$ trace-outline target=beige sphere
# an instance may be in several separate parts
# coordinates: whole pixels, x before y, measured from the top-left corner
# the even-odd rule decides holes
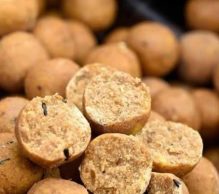
[[[217,137],[219,134],[219,98],[217,94],[215,92],[208,89],[201,88],[193,91],[192,94],[196,104],[197,104],[198,111],[200,112],[201,120],[201,126],[202,126],[200,131],[202,135],[205,140],[211,140],[217,138]]]
[[[66,194],[88,194],[88,193],[84,186],[81,185],[76,183],[69,180],[60,179],[54,178],[47,178],[35,184],[34,185],[28,192],[27,194]]]
[[[75,59],[76,60],[81,63],[83,63],[82,62],[86,56],[90,51],[92,49],[97,45],[96,40],[94,35],[88,27],[84,24],[80,22],[72,20],[68,21],[68,26],[71,32],[72,37],[75,45],[76,50]]]
[[[116,16],[117,10],[117,1],[115,0],[85,0],[87,1],[79,0],[63,0],[63,11],[66,16],[72,18],[72,19],[76,19],[88,25],[92,30],[96,31],[103,30],[107,28],[112,25]]]
[[[125,27],[119,27],[121,28],[117,28],[108,35],[105,40],[106,43],[111,43],[122,42],[126,42],[127,40],[128,35],[129,31],[129,28]]]
[[[178,122],[180,122],[187,125],[196,130],[200,129],[201,122],[199,113],[197,109],[197,107],[191,94],[187,91],[183,89],[179,88],[174,88],[174,87],[162,91],[156,95],[154,99],[152,101],[152,109],[162,115],[167,120]]]
[[[30,30],[35,24],[38,15],[39,9],[37,0],[2,0],[0,3],[0,36],[9,33],[21,30]]]
[[[179,54],[179,47],[178,42],[173,32],[166,26],[162,24],[154,22],[143,22],[136,25],[131,28],[127,40],[128,44],[138,55],[142,64],[145,75],[156,76],[163,76],[168,74],[172,70],[173,70],[178,60]]]
[[[34,29],[34,33],[36,37],[40,40],[45,47],[52,58],[58,57],[62,57],[72,59],[75,57],[76,48],[69,28],[66,22],[57,16],[53,15],[47,15],[49,16],[42,17],[37,23]]]
[[[219,192],[219,176],[216,169],[212,163],[208,160],[206,158],[202,158],[196,167],[188,174],[183,178],[183,180],[185,183],[188,189],[190,194],[218,194]]]
[[[22,194],[27,193],[27,192],[33,184],[40,180],[43,176],[43,169],[38,166],[34,164],[24,157],[23,156],[19,148],[19,146],[16,139],[12,133],[0,133],[0,188],[0,193],[3,194]]]
[[[135,53],[130,49],[127,46],[124,42],[118,42],[120,43],[115,43],[98,46],[91,51],[86,58],[84,64],[97,63],[101,63],[108,66],[121,71],[128,73],[133,76],[136,77],[141,77],[141,69],[139,61]]]
[[[44,61],[48,60],[48,53],[38,40],[32,34],[24,32],[15,32],[3,37],[0,42],[0,87],[10,92],[16,92],[22,90],[23,86],[24,79],[29,68],[36,65],[40,64]]]
[[[45,62],[40,64],[39,65],[34,67],[29,70],[25,79],[25,92],[28,98],[31,99],[34,97],[39,96],[43,97],[47,95],[52,95],[58,92],[61,96],[65,97],[65,89],[67,84],[74,74],[79,70],[79,66],[71,60],[62,58],[57,58]]]
[[[13,97],[7,97],[0,100],[0,133],[5,132],[9,132],[14,133],[16,122],[18,116],[20,112],[23,108],[28,102],[29,101],[25,98],[16,96],[11,96]]]
[[[198,84],[200,85],[208,83],[211,79],[212,77],[213,71],[216,65],[219,64],[219,39],[217,35],[211,32],[205,31],[194,31],[184,34],[181,38],[180,44],[181,54],[181,62],[179,68],[179,74],[182,79],[193,84]]]
[[[187,25],[193,29],[199,29],[208,30],[212,31],[219,32],[219,1],[217,0],[191,0],[187,2],[186,7],[185,13],[186,17]]]

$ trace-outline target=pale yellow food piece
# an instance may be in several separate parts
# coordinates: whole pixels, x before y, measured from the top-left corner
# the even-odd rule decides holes
[[[180,179],[174,175],[169,173],[157,173],[153,172],[151,178],[150,183],[147,189],[147,193],[150,194],[189,194],[189,192],[186,186],[181,179]]]
[[[191,94],[186,90],[182,88],[176,87],[169,87],[171,88],[162,91],[158,93],[152,101],[152,110],[153,110],[162,115],[167,120],[178,122],[185,124],[191,127],[196,130],[199,130],[201,127],[201,120],[197,105],[196,104]]]
[[[87,1],[79,0],[63,0],[62,3],[63,11],[66,16],[80,21],[84,23],[89,26],[92,30],[97,31],[103,30],[111,26],[116,16],[117,10],[117,1],[115,0],[85,0]]]
[[[92,193],[97,194],[122,194],[120,193],[129,194],[143,194],[148,186],[151,175],[151,168],[152,162],[146,148],[136,139],[132,136],[128,136],[123,134],[117,134],[106,134],[99,136],[92,141],[85,152],[85,156],[80,168],[80,175],[82,180],[85,185]]]
[[[187,126],[180,123],[171,122],[163,121],[155,121],[147,123],[144,127],[140,132],[135,135],[140,141],[144,143],[147,148],[149,149],[152,156],[153,162],[153,170],[156,172],[166,172],[175,174],[177,176],[181,177],[191,171],[199,161],[202,156],[203,147],[203,143],[201,138],[198,132]]]
[[[181,62],[179,66],[179,74],[182,79],[193,84],[197,84],[202,85],[210,82],[212,78],[214,70],[214,69],[219,63],[219,39],[217,35],[212,32],[208,31],[194,31],[187,33],[182,36],[180,42],[180,48],[181,52],[180,59],[181,57]]]
[[[136,55],[132,50],[127,47],[126,43],[122,42],[118,42],[120,43],[115,43],[103,45],[97,47],[92,50],[87,56],[85,60],[85,64],[94,63],[101,63],[109,66],[120,71],[126,72],[135,77],[141,77],[141,66],[137,56]]]
[[[94,64],[89,64],[81,68],[71,79],[68,84],[66,88],[66,97],[69,104],[75,104],[82,112],[83,110],[83,99],[84,91],[87,85],[93,77],[104,71],[113,71],[112,69],[107,66],[104,65],[99,63],[92,63]]]
[[[217,171],[213,164],[208,160],[206,158],[202,158],[196,167],[188,174],[184,177],[183,176],[183,180],[187,186],[188,189],[190,194],[218,194],[219,192],[219,176]]]
[[[66,22],[62,19],[56,16],[51,15],[47,15],[39,19],[34,29],[34,34],[42,43],[52,58],[59,57],[74,59],[76,51],[76,49],[73,38],[71,34],[71,32]]]
[[[72,37],[75,45],[76,50],[75,59],[77,61],[80,63],[82,63],[87,55],[96,45],[96,40],[94,35],[89,28],[89,27],[82,23],[75,20],[69,20],[67,23],[69,28],[71,32]]]
[[[19,91],[23,89],[24,79],[27,72],[31,67],[39,64],[47,60],[48,60],[48,53],[38,40],[31,34],[26,32],[15,32],[10,34],[3,37],[0,42],[0,86],[4,89],[10,92],[15,92]]]
[[[88,119],[93,125],[95,130],[102,133],[107,132],[115,132],[128,134],[132,134],[138,132],[143,127],[147,120],[150,114],[151,106],[151,99],[150,95],[149,90],[145,84],[138,78],[134,78],[128,74],[117,71],[112,72],[103,72],[98,75],[91,80],[85,89],[84,96],[84,108],[85,114]]]
[[[16,139],[12,133],[0,133],[0,193],[3,194],[22,194],[26,193],[33,184],[41,179],[43,175],[43,169],[37,166],[28,160],[29,159],[24,158],[18,146]]]
[[[154,22],[143,22],[133,26],[130,30],[127,40],[128,45],[136,52],[141,62],[145,75],[156,76],[163,76],[168,74],[172,70],[173,70],[177,63],[179,56],[179,45],[177,39],[172,31],[166,26],[160,23]]]
[[[1,0],[0,3],[0,36],[13,32],[23,30],[29,30],[33,28],[35,24],[38,15],[39,9],[38,0]]]
[[[9,97],[6,97],[0,100],[0,133],[4,132],[8,132],[15,133],[15,127],[16,121],[18,117],[20,112],[23,108],[28,102],[29,101],[25,98],[17,96],[13,96]]]
[[[22,151],[23,151],[24,155],[34,162],[46,168],[51,168],[56,167],[64,163],[69,162],[79,157],[85,150],[89,143],[91,136],[91,132],[90,125],[79,110],[73,105],[69,106],[64,99],[60,96],[56,94],[52,96],[47,96],[43,98],[37,97],[28,103],[22,111],[18,119],[16,130],[16,135]]]
[[[65,92],[66,86],[71,78],[72,78],[79,69],[79,65],[72,61],[68,59],[62,58],[56,58],[47,61],[36,66],[31,68],[28,72],[25,79],[25,92],[28,98],[31,99],[34,97],[39,96],[43,97],[47,95],[52,95],[56,93],[57,93],[62,96],[65,97]]]
[[[56,194],[54,193],[61,194],[88,194],[87,190],[81,185],[74,182],[68,180],[51,178],[47,178],[37,183],[29,190],[27,194]]]

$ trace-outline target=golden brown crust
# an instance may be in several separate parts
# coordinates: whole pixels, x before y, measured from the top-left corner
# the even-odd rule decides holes
[[[219,10],[219,3],[217,0],[213,1],[203,0],[196,1],[198,0],[191,0],[187,2],[186,7],[185,13],[186,17],[187,25],[193,29],[201,29],[208,30],[212,31],[219,32],[219,14],[218,16]]]
[[[26,98],[15,96],[11,97],[7,97],[0,100],[0,133],[5,132],[9,132],[14,133],[15,131],[15,124],[18,116],[23,107],[28,103],[28,100]]]
[[[62,97],[56,94],[52,96],[47,96],[43,98],[37,97],[35,98],[27,104],[20,114],[17,124],[16,129],[16,134],[18,141],[25,156],[34,162],[42,166],[47,168],[51,168],[56,167],[64,163],[69,162],[75,159],[81,155],[85,150],[90,140],[91,136],[91,130],[89,124],[78,109],[74,105],[70,106],[64,101]]]
[[[8,0],[6,1],[2,1],[0,5],[0,36],[13,32],[23,30],[29,30],[33,28],[35,24],[38,14],[39,9],[37,0],[33,0],[29,1],[25,0]]]
[[[129,136],[122,134],[117,134],[106,134],[99,136],[92,141],[88,147],[85,153],[85,157],[81,164],[80,171],[81,178],[83,182],[89,190],[95,194],[114,194],[125,193],[129,194],[133,193],[138,194],[143,194],[147,187],[151,176],[151,166],[152,164],[150,156],[147,151],[145,147],[140,143],[133,136]]]
[[[173,87],[162,91],[156,95],[152,102],[152,109],[160,114],[165,118],[168,120],[183,123],[191,127],[196,130],[199,130],[201,126],[201,122],[199,113],[197,107],[191,94],[187,91],[181,88]]]
[[[170,88],[168,87],[170,87],[169,83],[162,79],[157,77],[148,77],[148,76],[144,78],[143,79],[142,81],[149,87],[152,100],[160,91]]]
[[[180,177],[181,177],[191,171],[193,168],[199,161],[202,156],[203,145],[202,140],[198,132],[187,126],[180,123],[160,121],[153,121],[155,122],[150,122],[144,126],[144,127],[136,136],[139,140],[143,142],[150,151],[152,155],[153,161],[153,167],[154,171],[159,172],[165,172],[172,173]]]
[[[48,59],[48,55],[45,49],[40,43],[32,34],[24,32],[16,32],[3,37],[0,42],[0,85],[2,88],[11,92],[15,92],[20,91],[23,87],[23,82],[26,74],[28,70],[31,66],[37,65],[42,62]],[[33,50],[35,52],[29,52]]]
[[[104,71],[113,71],[113,69],[109,68],[109,67],[99,63],[92,63],[94,64],[89,64],[81,68],[72,78],[69,82],[66,88],[66,94],[67,100],[70,105],[73,104],[75,104],[83,113],[83,102],[82,104],[83,99],[84,91],[87,85],[93,77]]]
[[[187,33],[181,37],[180,43],[181,55],[181,62],[179,68],[179,74],[184,80],[194,84],[204,84],[208,83],[211,79],[213,74],[213,71],[216,65],[219,64],[219,57],[218,59],[219,51],[219,39],[217,35],[211,32],[205,31],[193,31],[195,32],[191,32]]]
[[[35,165],[28,160],[23,157],[20,152],[15,138],[13,134],[9,133],[0,133],[0,188],[0,193],[3,194],[23,194],[27,192],[32,185],[36,182],[40,180],[43,175],[43,169]]]
[[[143,22],[136,25],[131,28],[127,40],[128,44],[138,55],[143,66],[144,74],[154,76],[162,76],[168,74],[175,66],[178,60],[179,54],[179,47],[178,42],[175,36],[171,30],[162,24],[154,22]]]
[[[62,3],[63,7],[63,11],[66,16],[80,21],[84,23],[89,26],[92,30],[96,31],[103,30],[109,27],[113,22],[115,18],[117,10],[117,1],[115,0],[88,0],[84,1],[78,0],[64,0]]]
[[[48,15],[50,16],[45,16],[40,19],[37,23],[34,29],[34,33],[36,37],[40,40],[45,47],[49,53],[51,57],[55,58],[56,57],[62,57],[72,59],[75,57],[76,48],[69,28],[66,22],[60,18],[56,16]]]
[[[28,98],[31,99],[34,97],[38,96],[43,97],[47,95],[52,95],[56,93],[57,93],[62,96],[65,97],[65,89],[67,84],[74,74],[79,70],[79,66],[71,60],[62,58],[56,58],[37,65],[29,70],[26,76],[25,81],[25,92]]]
[[[75,46],[76,50],[75,59],[76,60],[81,63],[82,63],[84,59],[90,51],[91,50],[97,45],[96,40],[93,33],[91,31],[86,25],[80,22],[73,20],[69,20],[67,23],[71,33]]]
[[[68,180],[51,178],[47,178],[37,183],[29,190],[27,194],[50,194],[54,193],[61,194],[88,194],[87,190],[81,185],[78,184],[74,182]]]
[[[183,180],[187,186],[188,189],[190,194],[218,194],[219,192],[219,176],[216,169],[215,168],[211,162],[205,158],[202,158],[196,167],[188,174],[184,177],[183,176]]]
[[[136,55],[132,50],[127,47],[126,43],[122,42],[118,42],[120,43],[113,43],[99,46],[93,49],[87,56],[85,60],[85,64],[94,63],[101,63],[107,65],[120,71],[122,71],[130,74],[135,77],[141,77],[141,70],[140,63]]]
[[[145,84],[141,82],[141,80],[137,78],[134,78],[127,74],[119,71],[113,72],[103,72],[95,77],[90,81],[85,89],[84,96],[84,110],[85,114],[88,119],[93,125],[94,129],[100,132],[116,132],[120,133],[131,134],[135,133],[141,129],[144,125],[149,117],[151,106],[151,100],[149,91]]]
[[[125,27],[120,27],[118,28],[117,28],[113,31],[105,38],[105,42],[108,43],[124,42],[128,41],[127,40],[128,35],[129,31],[129,28]]]
[[[219,108],[218,110],[219,104],[219,99],[216,93],[214,93],[214,91],[207,89],[201,88],[193,91],[192,94],[196,104],[197,104],[198,111],[200,112],[201,120],[201,127],[202,125],[200,132],[202,135],[204,139],[209,140],[217,138],[217,137],[219,134]]]
[[[151,178],[150,183],[147,189],[147,193],[150,194],[189,194],[188,190],[186,186],[181,179],[172,174],[166,173],[157,173],[153,172]]]

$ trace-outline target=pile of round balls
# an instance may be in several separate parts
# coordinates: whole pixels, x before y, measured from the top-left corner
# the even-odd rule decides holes
[[[219,112],[219,30],[219,0],[188,0],[185,7],[185,17],[190,31],[184,33],[181,37],[177,37],[168,26],[154,21],[145,21],[129,26],[120,26],[109,30],[114,23],[119,9],[117,0],[1,0],[0,5],[0,166],[0,194],[171,194],[219,194]],[[96,34],[105,30],[110,31],[100,45],[97,40]]]

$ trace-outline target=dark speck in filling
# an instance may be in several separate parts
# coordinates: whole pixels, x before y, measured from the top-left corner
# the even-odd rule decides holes
[[[179,188],[181,184],[178,180],[174,179],[173,178],[174,185]]]
[[[10,160],[10,158],[5,158],[7,159],[0,160],[0,165],[1,165]]]
[[[44,116],[47,116],[48,112],[47,111],[47,107],[45,103],[43,101],[42,106]]]
[[[69,155],[69,149],[67,148],[66,147],[63,151],[65,158],[66,162],[68,160],[70,156]]]

